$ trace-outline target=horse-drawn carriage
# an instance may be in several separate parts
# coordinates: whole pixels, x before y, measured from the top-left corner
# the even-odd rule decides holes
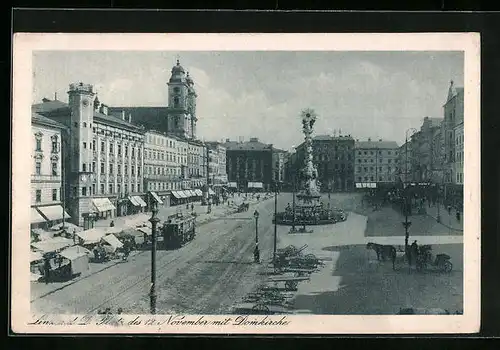
[[[450,260],[452,258],[448,255],[442,253],[435,256],[432,253],[432,249],[431,245],[423,245],[418,248],[418,252],[416,260],[416,267],[418,271],[422,271],[431,267],[444,272],[451,272],[453,267],[453,266]]]
[[[161,231],[163,238],[163,248],[168,249],[176,249],[181,247],[195,238],[196,217],[192,214],[184,215],[178,213],[168,217],[167,221],[162,225]]]

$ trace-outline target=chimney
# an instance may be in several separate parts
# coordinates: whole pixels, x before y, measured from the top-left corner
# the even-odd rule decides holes
[[[128,118],[128,122],[131,123],[131,119],[132,119],[131,113],[129,113]]]
[[[123,109],[121,112],[121,119],[124,120],[125,120],[125,112]]]
[[[44,103],[52,101],[51,100],[46,98],[42,98],[42,102]]]

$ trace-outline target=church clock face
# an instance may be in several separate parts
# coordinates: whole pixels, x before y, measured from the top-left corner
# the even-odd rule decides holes
[[[86,107],[89,105],[89,101],[86,99],[85,98],[82,102],[82,104],[85,108]]]

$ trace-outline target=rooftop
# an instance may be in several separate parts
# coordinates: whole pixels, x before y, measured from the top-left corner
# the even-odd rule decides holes
[[[50,126],[56,128],[63,129],[67,129],[66,126],[60,123],[35,112],[32,112],[32,115],[31,120],[32,124],[38,124]]]
[[[371,141],[357,141],[355,144],[355,148],[358,149],[395,149],[399,148],[398,144],[394,141],[382,141],[384,140],[373,141],[369,140]]]
[[[226,141],[223,145],[228,151],[237,150],[247,150],[264,151],[271,150],[273,149],[272,144],[266,144],[259,141],[255,138],[251,138],[250,141],[243,142],[231,141]]]

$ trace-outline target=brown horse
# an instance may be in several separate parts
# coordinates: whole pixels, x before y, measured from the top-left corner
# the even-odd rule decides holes
[[[392,260],[393,270],[395,270],[396,250],[394,246],[390,245],[383,245],[370,242],[369,242],[366,247],[367,249],[371,249],[375,251],[377,255],[377,260],[381,261],[385,261],[388,257]]]

